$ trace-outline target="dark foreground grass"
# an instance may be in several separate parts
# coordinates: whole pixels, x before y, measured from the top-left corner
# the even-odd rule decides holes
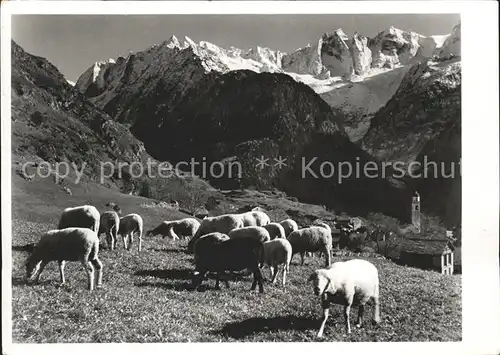
[[[84,192],[75,191],[72,197],[46,187],[14,179],[13,190],[12,284],[13,342],[127,342],[250,341],[317,341],[315,335],[320,324],[319,302],[313,295],[311,287],[306,281],[311,271],[323,266],[323,260],[315,257],[307,259],[304,266],[297,265],[298,256],[293,260],[286,288],[265,283],[265,294],[250,290],[252,276],[241,276],[230,283],[230,289],[215,290],[213,279],[205,280],[199,291],[191,291],[192,256],[184,253],[186,241],[176,243],[157,238],[145,238],[144,250],[139,254],[135,245],[132,251],[126,253],[120,240],[118,250],[111,252],[104,245],[99,253],[104,266],[103,289],[90,292],[86,289],[86,274],[78,263],[68,263],[66,267],[67,284],[61,287],[56,263],[49,264],[42,275],[40,285],[26,285],[22,279],[24,275],[23,263],[28,255],[31,243],[35,242],[43,231],[55,227],[61,208],[92,201],[103,212],[106,200],[118,201],[125,213],[136,212],[142,214],[147,229],[164,219],[176,218],[175,212],[139,207],[142,199],[87,187]],[[354,328],[351,335],[345,337],[342,307],[334,306],[322,341],[461,341],[461,278],[400,266],[383,259],[370,259],[379,269],[381,284],[381,325],[373,325],[368,320],[361,329]],[[371,303],[366,309],[366,321],[372,315],[373,309]],[[357,311],[350,313],[354,324]],[[269,277],[267,268],[264,276]]]

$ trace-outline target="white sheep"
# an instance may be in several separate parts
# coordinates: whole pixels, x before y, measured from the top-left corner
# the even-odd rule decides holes
[[[325,253],[326,261],[325,263],[327,267],[331,265],[332,238],[331,233],[327,228],[320,226],[310,226],[312,227],[303,228],[293,232],[289,235],[287,239],[291,243],[293,251],[292,258],[295,253],[300,253],[301,257],[301,265],[305,264],[304,261],[305,252],[313,252],[320,251]]]
[[[379,292],[379,280],[377,268],[371,263],[365,260],[358,259],[354,259],[343,262],[334,262],[331,267],[324,269],[318,269],[309,277],[309,281],[313,281],[314,294],[320,297],[323,314],[323,320],[317,336],[322,337],[325,325],[329,315],[329,308],[331,304],[339,304],[345,306],[345,316],[347,333],[351,333],[349,316],[351,305],[358,306],[358,320],[356,326],[361,327],[364,310],[364,306],[369,299],[373,297],[374,303],[374,322],[379,323],[380,319]]]
[[[266,225],[270,223],[270,217],[265,213],[261,211],[249,211],[238,215],[242,217],[244,226],[262,226]]]
[[[179,235],[183,237],[193,237],[196,233],[200,226],[200,222],[193,218],[185,218],[180,220],[172,221],[165,221],[152,230],[149,231],[145,234],[148,236],[154,236],[159,234],[163,236],[163,238],[168,237],[174,240],[180,239]]]
[[[288,237],[289,236],[291,232],[298,230],[299,228],[297,224],[294,220],[290,219],[286,219],[278,223],[284,228],[286,237]]]
[[[45,233],[38,242],[33,252],[29,257],[26,264],[26,277],[29,282],[34,279],[37,284],[41,274],[47,264],[51,261],[58,261],[61,280],[61,284],[65,283],[64,267],[66,261],[80,261],[86,270],[88,277],[88,286],[89,290],[94,290],[94,267],[97,272],[97,288],[102,287],[102,271],[103,267],[98,257],[99,245],[99,240],[96,232],[86,228],[76,228],[72,227],[59,230],[51,230]]]
[[[100,225],[98,235],[99,237],[103,233],[105,233],[108,246],[113,251],[116,247],[117,240],[120,221],[119,215],[114,211],[105,211],[101,216],[100,221]]]
[[[292,255],[292,247],[289,241],[285,239],[278,238],[273,240],[268,241],[263,244],[263,254],[261,262],[269,266],[271,274],[272,281],[273,285],[276,281],[279,270],[279,266],[282,265],[283,266],[282,277],[282,284],[284,288],[286,281],[286,275],[289,270],[289,267]]]
[[[59,222],[57,229],[62,229],[72,227],[88,228],[92,230],[97,233],[99,231],[100,219],[100,215],[98,211],[94,206],[88,205],[84,205],[82,206],[72,207],[64,209]]]
[[[119,234],[122,236],[125,250],[130,250],[133,243],[134,237],[134,233],[137,232],[138,234],[138,251],[140,252],[142,248],[143,219],[140,215],[132,213],[125,216],[120,219],[118,235]],[[127,243],[129,239],[130,243]]]
[[[270,223],[261,227],[265,228],[268,231],[270,236],[271,240],[278,238],[286,239],[286,235],[285,230],[280,223]]]
[[[263,243],[269,241],[270,237],[269,232],[265,228],[257,226],[249,226],[246,227],[234,229],[228,233],[229,239],[240,238],[244,238],[242,237],[250,238],[261,241]]]
[[[193,252],[193,247],[195,242],[202,236],[211,233],[215,232],[219,232],[224,234],[228,234],[231,230],[243,227],[243,219],[241,215],[235,214],[227,214],[213,217],[205,217],[202,221],[196,233],[190,240],[188,244],[188,252]]]
[[[313,226],[318,226],[326,228],[328,232],[331,236],[332,231],[330,226],[329,225],[325,223],[320,220],[317,220],[313,222]],[[313,254],[314,253],[308,252],[308,256],[312,256]],[[319,252],[319,257],[321,257],[322,251]]]

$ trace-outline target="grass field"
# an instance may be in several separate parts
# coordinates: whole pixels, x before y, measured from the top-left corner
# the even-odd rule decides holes
[[[304,266],[298,266],[299,256],[293,260],[286,288],[264,283],[264,295],[250,290],[251,276],[243,276],[231,283],[231,289],[214,290],[214,280],[206,280],[198,292],[190,291],[192,256],[184,252],[186,242],[173,242],[159,238],[144,238],[143,250],[139,255],[136,244],[130,253],[125,251],[120,239],[118,250],[110,251],[103,246],[99,253],[104,266],[103,289],[90,292],[86,289],[86,276],[79,263],[68,263],[66,267],[67,284],[60,287],[56,262],[49,264],[42,275],[40,285],[26,285],[23,279],[25,273],[23,263],[28,255],[24,246],[37,241],[43,231],[55,228],[62,208],[90,202],[101,211],[106,210],[104,204],[109,201],[116,201],[125,213],[138,212],[144,219],[146,231],[163,220],[181,217],[181,213],[160,208],[144,208],[139,205],[148,199],[120,194],[104,188],[88,185],[73,189],[73,196],[68,196],[52,183],[38,179],[28,183],[14,174],[12,188],[13,193],[12,274],[12,311],[13,341],[24,343],[59,342],[126,342],[317,341],[315,336],[320,324],[319,302],[306,280],[312,271],[323,266],[323,260],[316,257],[308,258]],[[338,306],[333,307],[322,341],[460,341],[462,332],[461,313],[461,275],[448,276],[398,265],[381,258],[369,258],[379,269],[381,284],[381,324],[373,325],[368,320],[361,329],[354,328],[351,335],[345,336],[342,308]],[[370,303],[365,313],[366,320],[374,313]],[[358,313],[355,309],[351,314],[353,324]],[[266,268],[263,275],[270,277]],[[343,259],[335,256],[333,261]]]

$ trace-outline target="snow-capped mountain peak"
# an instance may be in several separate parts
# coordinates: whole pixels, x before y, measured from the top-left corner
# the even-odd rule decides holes
[[[115,60],[111,58],[106,61],[98,61],[94,64],[93,71],[93,79],[91,79],[95,82],[99,76],[100,71],[106,66],[115,64]]]
[[[185,48],[190,47],[194,49],[192,50],[196,50],[198,46],[197,45],[190,37],[186,36],[185,35],[184,43],[183,47]]]
[[[165,42],[167,47],[173,49],[173,48],[177,48],[179,49],[181,48],[180,43],[175,35],[173,35]]]
[[[438,57],[444,58],[452,56],[461,56],[461,24],[459,23],[454,27],[452,32],[444,41],[438,53]]]
[[[390,26],[371,38],[366,37],[359,33],[349,36],[340,28],[324,34],[311,44],[288,53],[258,45],[245,50],[237,47],[223,48],[214,43],[206,41],[196,42],[186,35],[181,43],[174,34],[159,46],[155,45],[141,52],[131,53],[125,58],[118,58],[118,65],[112,60],[97,62],[78,79],[76,86],[81,92],[92,92],[97,95],[108,87],[120,87],[122,82],[138,81],[172,70],[171,65],[179,61],[187,64],[181,67],[182,75],[191,79],[195,71],[199,75],[213,71],[223,73],[243,69],[258,72],[286,73],[294,79],[309,86],[333,107],[340,108],[349,115],[367,118],[381,107],[391,98],[409,67],[415,63],[435,57],[445,57],[460,55],[460,25],[456,25],[451,35],[426,36],[410,31],[406,31]],[[109,71],[113,73],[105,75]]]

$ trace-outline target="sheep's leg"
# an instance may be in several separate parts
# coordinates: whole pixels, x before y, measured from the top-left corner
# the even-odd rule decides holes
[[[358,317],[356,325],[356,327],[360,328],[362,325],[362,320],[364,312],[364,304],[360,304],[358,308]]]
[[[257,284],[256,273],[255,268],[252,270],[253,274],[253,281],[251,287],[250,291],[251,290],[255,290]],[[260,269],[258,269],[259,271],[260,273]]]
[[[317,337],[322,337],[323,335],[324,330],[327,320],[329,316],[329,309],[328,307],[323,309],[323,319],[320,328],[318,332]]]
[[[108,247],[108,249],[113,250],[113,246],[112,235],[111,231],[107,231],[106,234],[106,240]]]
[[[271,268],[272,272],[272,284],[275,284],[277,279],[277,274],[278,276],[279,269],[278,265],[274,264]]]
[[[112,232],[110,232],[111,240],[111,250],[114,250],[116,247],[116,242],[117,242],[116,240],[117,236]]]
[[[301,267],[304,263],[305,252],[301,252],[300,254],[301,258]]]
[[[262,274],[259,268],[258,269],[258,265],[255,265],[257,266],[253,268],[253,273],[254,279],[252,285],[251,290],[255,290],[257,283],[259,284],[259,293],[263,293],[263,279]]]
[[[97,269],[97,277],[96,288],[101,288],[102,286],[102,279],[103,273],[102,268],[103,270],[103,266],[102,264],[98,258],[95,259],[91,261],[96,271]]]
[[[350,313],[351,303],[348,303],[345,308],[344,313],[346,325],[347,333],[349,334],[351,333],[350,320]]]
[[[43,261],[42,261],[38,270],[35,277],[34,276],[34,281],[35,283],[39,283],[39,279],[41,274],[45,267],[48,263],[49,262]]]
[[[143,232],[139,231],[138,240],[138,251],[141,252],[142,248],[142,233]]]
[[[285,287],[286,281],[286,275],[288,270],[288,266],[285,264],[283,268],[282,280],[282,284],[284,288]]]
[[[259,293],[263,293],[264,292],[263,285],[263,278],[261,273],[259,269],[258,271],[257,280],[259,284]]]
[[[91,262],[87,260],[82,260],[81,262],[83,266],[84,267],[88,277],[88,288],[91,292],[94,288],[94,268]]]
[[[195,276],[193,279],[193,290],[197,290],[198,288],[201,284],[207,272],[208,271],[203,270],[199,272],[197,280]]]
[[[134,240],[134,232],[130,232],[128,235],[129,239],[128,249],[126,250],[131,250]]]
[[[379,323],[380,321],[380,312],[379,297],[377,296],[375,297],[374,298],[374,317],[373,319],[375,323]]]
[[[331,265],[331,254],[329,249],[327,248],[326,247],[324,251],[323,251],[325,254],[325,266],[328,267]]]
[[[122,234],[122,238],[124,246],[124,249],[127,250],[128,250],[128,245],[127,241],[128,235],[126,234]]]
[[[61,285],[65,284],[65,277],[64,273],[65,261],[63,260],[59,260],[59,268],[61,281]]]

